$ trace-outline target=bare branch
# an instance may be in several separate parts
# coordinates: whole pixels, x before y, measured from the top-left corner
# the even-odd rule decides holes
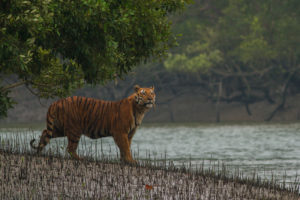
[[[9,85],[2,88],[1,88],[0,92],[1,90],[3,92],[11,89],[22,85],[26,83],[26,81],[20,81]]]
[[[291,73],[290,73],[286,80],[285,85],[284,83],[283,90],[281,96],[281,101],[280,103],[270,115],[265,121],[270,121],[275,115],[279,110],[283,109],[286,102],[287,91],[291,80],[294,75],[297,72],[295,71]]]

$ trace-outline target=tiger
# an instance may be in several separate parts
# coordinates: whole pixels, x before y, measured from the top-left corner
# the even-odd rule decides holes
[[[142,88],[138,85],[135,85],[133,94],[119,101],[107,101],[98,99],[76,96],[66,98],[56,101],[49,106],[46,118],[46,129],[42,131],[39,143],[37,146],[34,145],[35,139],[30,140],[30,146],[38,152],[39,154],[48,143],[49,143],[52,138],[64,137],[66,136],[68,140],[67,151],[74,159],[81,159],[76,152],[77,147],[81,136],[84,135],[92,139],[94,139],[111,136],[113,137],[115,144],[119,147],[121,161],[126,163],[133,164],[138,163],[133,158],[130,150],[132,139],[135,134],[137,129],[141,124],[145,114],[148,111],[155,105],[156,95],[154,91],[154,86],[147,88]]]

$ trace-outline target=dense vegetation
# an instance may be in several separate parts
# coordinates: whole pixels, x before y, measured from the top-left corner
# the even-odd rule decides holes
[[[65,96],[73,89],[81,86],[85,83],[96,84],[102,83],[122,76],[130,71],[132,67],[151,58],[158,58],[164,55],[167,49],[175,44],[176,38],[171,32],[168,15],[183,8],[187,2],[180,0],[165,0],[161,1],[151,0],[106,1],[88,0],[72,1],[50,0],[36,0],[32,1],[20,0],[2,0],[0,4],[0,110],[0,116],[5,116],[7,111],[11,107],[13,102],[8,96],[10,89],[25,84],[28,89],[38,96],[47,98]]]
[[[299,93],[300,73],[300,39],[299,35],[300,31],[300,15],[299,11],[300,7],[300,2],[295,0],[281,1],[266,1],[236,0],[216,1],[200,0],[190,8],[190,12],[186,12],[184,16],[179,18],[176,29],[184,34],[180,49],[176,49],[164,63],[164,66],[169,70],[183,73],[193,78],[205,90],[208,97],[217,103],[221,101],[230,102],[242,102],[251,116],[251,111],[249,105],[256,102],[266,100],[270,103],[277,103],[277,107],[267,120],[271,119],[279,109],[284,107],[286,96],[292,94]]]

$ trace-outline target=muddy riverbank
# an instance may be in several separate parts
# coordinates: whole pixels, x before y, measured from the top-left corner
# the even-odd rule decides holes
[[[223,173],[221,169],[217,171],[200,169],[194,171],[190,171],[188,167],[179,169],[175,169],[171,167],[165,167],[161,165],[141,163],[139,166],[134,166],[124,165],[116,162],[98,161],[90,161],[86,159],[78,161],[60,157],[46,156],[37,156],[33,154],[15,154],[11,152],[0,151],[0,198],[3,199],[109,199],[210,199],[208,200],[219,199],[281,199],[291,200],[300,198],[296,191],[291,191],[270,182],[264,182],[257,179],[241,179],[237,176],[228,177]]]

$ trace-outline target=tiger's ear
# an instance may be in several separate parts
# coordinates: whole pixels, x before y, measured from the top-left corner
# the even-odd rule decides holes
[[[135,85],[134,88],[135,92],[138,92],[140,88],[140,86],[139,85]]]
[[[155,89],[153,84],[151,88],[154,92]]]

